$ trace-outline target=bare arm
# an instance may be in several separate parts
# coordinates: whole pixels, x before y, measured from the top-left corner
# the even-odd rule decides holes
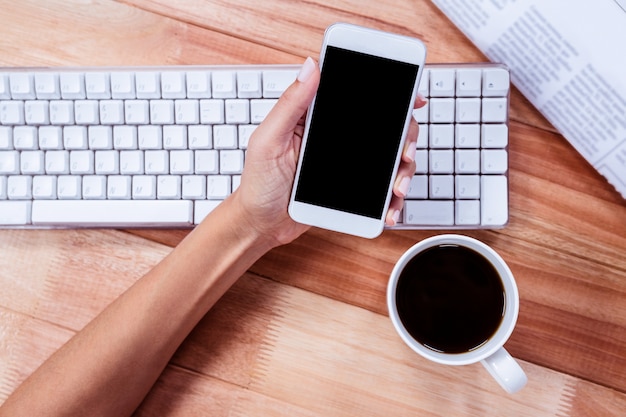
[[[317,89],[320,74],[313,60],[307,60],[297,80],[286,92],[251,139],[241,184],[237,191],[221,204],[162,261],[138,281],[60,349],[25,381],[0,408],[0,416],[64,416],[68,415],[113,416],[130,415],[141,402],[161,373],[176,350],[195,325],[240,276],[259,258],[273,247],[290,242],[305,231],[308,227],[293,222],[286,212],[303,130],[303,116]],[[414,123],[398,175],[387,223],[391,224],[404,195],[402,185],[415,171],[411,150],[415,147],[418,126]]]

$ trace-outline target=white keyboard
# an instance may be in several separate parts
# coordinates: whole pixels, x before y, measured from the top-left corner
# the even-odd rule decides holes
[[[205,66],[61,68],[0,68],[0,228],[157,227],[193,227],[238,186],[250,135],[270,110],[282,92],[296,77],[300,66],[248,65],[244,66]],[[508,223],[508,107],[510,80],[508,69],[500,64],[427,64],[419,89],[430,103],[413,114],[420,124],[415,173],[397,229],[461,229],[500,228]]]

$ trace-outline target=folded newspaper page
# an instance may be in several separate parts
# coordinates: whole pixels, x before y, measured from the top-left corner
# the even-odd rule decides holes
[[[492,61],[506,64],[510,69],[513,83],[590,163],[626,198],[626,0],[431,0]]]

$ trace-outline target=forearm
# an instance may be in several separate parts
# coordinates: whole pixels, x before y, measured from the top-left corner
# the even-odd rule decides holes
[[[0,410],[0,415],[129,415],[140,403],[162,371],[179,345],[202,317],[246,270],[275,243],[257,235],[252,231],[239,228],[237,205],[231,199],[218,207],[203,224],[199,225],[173,252],[115,301],[44,364],[9,398]]]

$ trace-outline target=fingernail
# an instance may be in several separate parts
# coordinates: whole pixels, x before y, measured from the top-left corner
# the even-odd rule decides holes
[[[418,93],[417,96],[418,103],[418,107],[421,107],[427,103],[428,101],[425,96],[424,96],[420,93]]]
[[[400,215],[400,211],[395,209],[392,215],[392,219],[394,223],[394,226],[399,221]]]
[[[410,142],[408,146],[408,148],[406,152],[406,157],[411,161],[415,161],[416,149],[417,146],[416,142]]]
[[[310,77],[315,69],[316,64],[314,60],[310,57],[308,57],[303,64],[297,77],[297,80],[301,82],[306,82]]]
[[[399,185],[398,190],[402,195],[402,196],[406,196],[408,192],[410,184],[410,178],[408,177],[403,177]]]

